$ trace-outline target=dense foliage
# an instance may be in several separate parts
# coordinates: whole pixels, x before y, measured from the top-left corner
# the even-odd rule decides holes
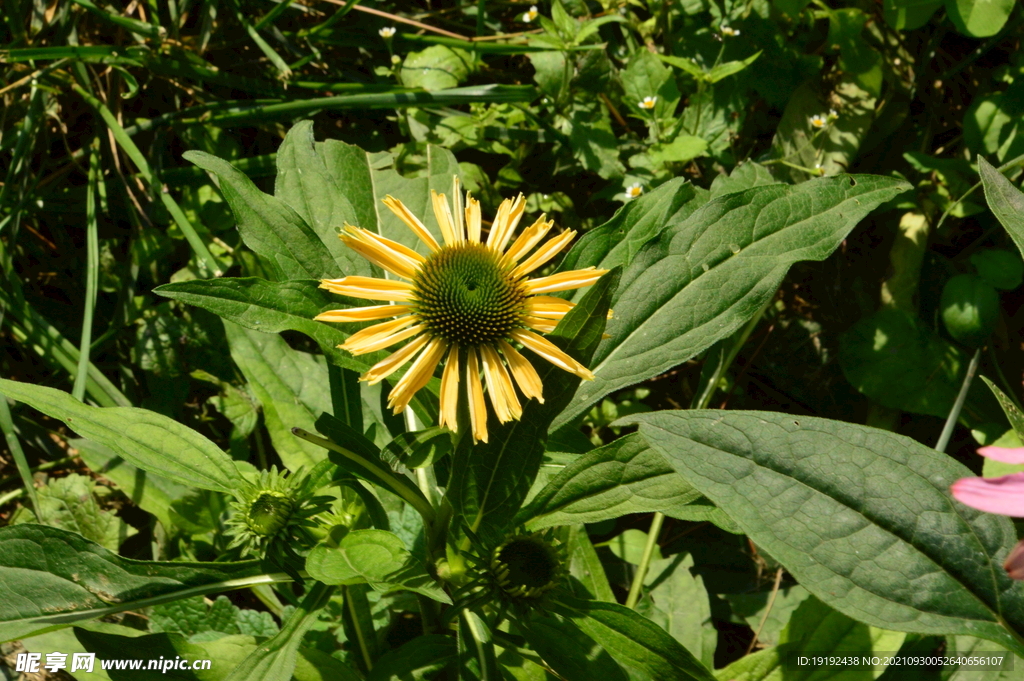
[[[1003,498],[984,480],[1022,473],[1024,214],[1024,10],[1011,0],[736,0],[369,3],[358,0],[4,0],[0,5],[0,431],[0,657],[14,669],[19,653],[93,652],[100,659],[213,659],[211,670],[171,670],[170,678],[240,679],[721,679],[812,678],[794,659],[842,653],[932,661],[820,667],[813,679],[1024,679],[1024,570],[1017,523],[969,506],[1020,516],[1019,477],[1006,477]],[[405,359],[383,337],[411,325]],[[958,655],[1006,657],[980,670]],[[476,288],[505,287],[496,310]],[[382,333],[369,323],[413,310]],[[99,667],[74,678],[129,678]],[[368,300],[412,306],[363,312]],[[463,283],[462,298],[435,302]]]

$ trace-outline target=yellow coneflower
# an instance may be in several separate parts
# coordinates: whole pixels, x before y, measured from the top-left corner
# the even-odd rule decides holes
[[[440,424],[456,431],[460,384],[465,380],[473,440],[487,442],[485,387],[498,420],[504,423],[521,417],[522,409],[515,387],[528,399],[543,400],[541,379],[533,367],[512,343],[518,343],[560,368],[590,381],[593,373],[539,334],[551,332],[575,304],[546,294],[593,285],[606,271],[592,267],[531,279],[526,276],[546,264],[572,240],[576,232],[568,230],[540,245],[554,224],[543,216],[511,241],[526,206],[522,195],[502,202],[487,236],[483,238],[480,204],[467,193],[464,204],[456,176],[453,187],[454,206],[450,206],[445,195],[431,191],[434,213],[445,241],[442,246],[402,202],[388,195],[382,202],[411,229],[430,251],[427,256],[365,229],[346,225],[340,237],[351,249],[400,279],[354,276],[322,281],[320,287],[345,296],[388,302],[383,305],[327,311],[315,319],[330,322],[356,322],[390,319],[354,333],[340,348],[357,355],[378,351],[403,341],[410,342],[368,370],[360,379],[376,384],[412,360],[412,365],[391,391],[388,404],[396,414],[406,408],[415,393],[428,383],[440,361],[445,360],[440,397]]]

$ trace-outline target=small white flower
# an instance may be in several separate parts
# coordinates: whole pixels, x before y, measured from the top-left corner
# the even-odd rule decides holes
[[[396,32],[396,28],[391,26],[381,28],[378,32],[380,36],[385,39],[390,39],[394,36]]]
[[[835,109],[830,109],[828,115],[828,119],[831,120],[837,120],[839,117],[839,115]]]
[[[402,59],[397,55],[392,55],[391,58],[391,63],[396,66],[401,63]]]
[[[736,37],[740,35],[740,31],[737,29],[730,28],[727,24],[723,24],[720,29],[723,36]]]
[[[815,166],[818,175],[824,176],[826,172],[821,163],[817,163]]]
[[[643,193],[643,189],[640,183],[636,182],[626,188],[625,193],[627,198],[634,199],[638,197]]]
[[[646,96],[642,101],[638,103],[638,106],[643,109],[649,110],[654,108],[656,104],[657,98],[656,96]]]
[[[811,126],[815,127],[820,129],[825,127],[828,123],[826,116],[817,114],[809,118]]]
[[[537,7],[538,6],[534,5],[530,7],[530,10],[524,13],[522,21],[526,23],[532,22],[538,18],[539,12]]]

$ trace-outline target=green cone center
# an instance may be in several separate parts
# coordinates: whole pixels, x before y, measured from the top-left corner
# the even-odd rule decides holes
[[[550,586],[558,571],[558,559],[553,550],[541,540],[531,538],[513,539],[497,550],[496,558],[509,569],[507,580],[511,587],[542,588]]]
[[[510,269],[501,267],[498,255],[483,244],[467,242],[443,248],[429,257],[414,280],[417,313],[427,327],[429,333],[461,346],[473,346],[493,343],[497,340],[507,338],[512,330],[520,325],[523,312],[524,290],[510,275]]]
[[[294,507],[294,502],[286,495],[280,492],[270,491],[262,491],[252,502],[246,515],[247,526],[257,535],[272,536],[285,527]]]

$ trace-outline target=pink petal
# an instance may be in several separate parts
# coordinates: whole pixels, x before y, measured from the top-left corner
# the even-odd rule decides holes
[[[1011,579],[1018,580],[1024,580],[1024,541],[1021,541],[1012,549],[1005,562],[1004,567]]]
[[[985,457],[1001,462],[1011,464],[1024,464],[1024,447],[1014,448],[1008,448],[993,446],[988,446],[977,449],[977,453]]]
[[[964,478],[956,481],[951,487],[952,495],[960,502],[982,511],[1015,517],[1024,517],[1024,473],[1017,473],[997,478]]]

